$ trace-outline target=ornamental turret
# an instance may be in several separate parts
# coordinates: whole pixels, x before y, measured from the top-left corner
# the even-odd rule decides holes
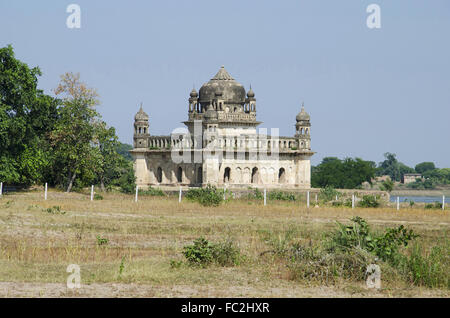
[[[136,114],[134,120],[134,134],[133,138],[134,142],[134,148],[147,148],[148,146],[149,130],[149,115],[144,112],[142,106],[142,102],[139,110]]]
[[[310,115],[306,112],[304,108],[304,104],[302,102],[302,107],[300,112],[296,117],[296,133],[295,135],[298,141],[299,149],[302,150],[311,150],[311,149],[310,140],[311,142],[310,133],[311,126],[310,121]]]

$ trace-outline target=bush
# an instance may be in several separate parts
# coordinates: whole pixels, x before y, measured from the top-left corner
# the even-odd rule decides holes
[[[249,198],[247,199],[251,199],[262,200],[264,198],[263,193],[257,188],[253,189],[253,192],[249,193],[247,197]]]
[[[404,273],[411,282],[416,285],[426,286],[432,288],[445,288],[450,289],[450,279],[448,269],[450,266],[450,245],[448,240],[444,246],[434,246],[428,254],[426,254],[422,246],[418,244],[414,245],[408,258],[405,258],[402,265]]]
[[[208,184],[206,188],[196,188],[188,190],[185,196],[188,200],[192,201],[197,202],[205,206],[218,206],[222,202],[223,198],[223,193],[215,187]]]
[[[442,204],[443,203],[435,201],[437,202],[425,204],[425,209],[442,209]]]
[[[364,195],[361,201],[358,202],[358,206],[366,208],[374,207],[374,208],[379,206],[380,204],[379,199],[380,201],[380,197],[378,194],[377,196],[371,195]]]
[[[97,200],[103,200],[103,196],[99,194],[95,193],[94,196],[94,198],[92,199]]]
[[[330,186],[326,186],[326,187],[321,189],[319,193],[319,199],[325,202],[335,200],[336,196],[340,196],[342,194],[336,190],[332,187]]]
[[[205,267],[212,263],[215,263],[221,266],[228,266],[239,265],[241,258],[240,250],[235,245],[233,241],[229,239],[219,243],[214,244],[202,237],[200,237],[193,242],[193,245],[188,245],[184,247],[183,254],[190,265]]]
[[[271,191],[268,196],[269,200],[273,200],[290,201],[296,201],[296,197],[294,193],[288,193],[280,191]]]
[[[161,189],[157,188],[148,187],[148,189],[144,190],[138,190],[139,194],[139,195],[150,196],[166,196],[166,194]]]

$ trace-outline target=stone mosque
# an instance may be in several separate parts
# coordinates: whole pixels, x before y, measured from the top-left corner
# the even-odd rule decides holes
[[[262,123],[256,120],[256,103],[255,94],[251,87],[248,91],[229,74],[222,66],[214,77],[200,88],[199,92],[192,88],[188,102],[188,119],[183,123],[186,127],[180,128],[166,136],[152,136],[149,130],[149,117],[141,107],[135,116],[134,127],[134,147],[130,152],[133,157],[137,185],[144,188],[150,186],[205,186],[209,184],[220,187],[227,186],[235,188],[261,187],[274,188],[310,188],[311,169],[310,160],[312,154],[310,140],[310,117],[302,105],[301,111],[296,115],[295,133],[294,137],[283,137],[276,134],[267,135],[267,129],[263,133],[256,127]]]

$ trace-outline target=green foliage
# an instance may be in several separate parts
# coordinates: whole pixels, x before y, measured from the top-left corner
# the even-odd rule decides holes
[[[338,198],[341,194],[340,192],[336,190],[331,186],[327,185],[327,186],[321,189],[318,196],[320,200],[326,202],[330,201],[335,200],[336,196],[338,196]]]
[[[434,163],[432,162],[424,162],[417,164],[415,167],[415,171],[418,173],[422,174],[428,171],[431,171],[435,169],[436,168]]]
[[[133,149],[133,146],[129,144],[118,142],[117,143],[115,146],[115,151],[125,159],[129,161],[132,161],[133,159],[129,151]]]
[[[433,203],[429,203],[425,204],[425,209],[442,209],[442,203],[437,201]]]
[[[350,158],[346,158],[343,160],[333,157],[327,157],[322,160],[322,162],[312,170],[311,182],[313,187],[323,188],[327,186],[343,189],[351,189],[360,187],[362,183],[366,181],[370,183],[375,174],[375,163],[370,161],[365,161],[359,158],[354,159]]]
[[[59,206],[53,206],[53,207],[45,209],[46,212],[52,214],[65,214],[66,212],[61,210],[61,207]]]
[[[398,161],[395,154],[389,152],[384,154],[385,160],[378,165],[377,171],[377,175],[389,175],[392,181],[396,181],[400,182],[402,180],[404,173],[414,173],[415,170]]]
[[[434,182],[430,179],[423,180],[419,178],[414,182],[408,183],[407,186],[408,188],[415,189],[434,189],[435,187],[435,186]]]
[[[430,288],[443,288],[450,289],[450,277],[448,269],[450,266],[450,245],[448,239],[443,246],[433,246],[428,253],[424,250],[423,246],[419,244],[414,245],[409,256],[402,261],[403,272],[412,283],[416,285],[429,287]]]
[[[450,184],[450,168],[444,168],[440,169],[437,169],[425,171],[422,176],[427,180],[431,180],[432,184],[438,184],[443,185]]]
[[[394,187],[394,183],[389,177],[388,179],[382,182],[380,186],[380,190],[382,191],[386,191],[390,193],[393,189]]]
[[[125,267],[125,256],[123,256],[121,260],[121,262],[119,268],[119,276],[121,276]]]
[[[11,46],[0,48],[0,181],[10,184],[30,185],[36,183],[44,182],[51,169],[50,163],[51,157],[51,150],[48,140],[48,134],[53,128],[57,115],[58,100],[44,94],[42,90],[37,89],[38,76],[42,74],[38,67],[31,68],[26,64],[15,58],[14,52]]]
[[[252,199],[261,200],[264,198],[263,192],[258,189],[259,188],[254,188],[251,193],[250,192],[247,196],[248,199]]]
[[[218,189],[214,186],[208,185],[204,188],[193,188],[188,190],[185,196],[188,200],[200,203],[201,205],[208,206],[218,206],[222,202],[223,198],[223,193]]]
[[[296,201],[297,198],[296,197],[294,193],[289,193],[281,191],[270,191],[268,195],[269,200],[291,201]],[[263,195],[262,196],[263,198]]]
[[[212,243],[202,237],[201,237],[193,241],[193,245],[188,245],[183,248],[183,254],[190,265],[205,267],[211,263],[215,263],[221,266],[228,266],[239,265],[242,258],[240,251],[233,241],[229,239],[219,243]]]
[[[96,200],[103,200],[103,196],[99,194],[95,193],[93,199]]]
[[[148,187],[148,189],[144,190],[139,189],[139,195],[156,196],[166,196],[166,195],[163,190],[162,190],[158,188]]]
[[[375,208],[379,206],[380,206],[380,196],[378,195],[363,195],[363,196],[362,200],[358,202],[358,204],[360,207],[369,208]]]
[[[409,242],[417,237],[419,235],[414,234],[412,229],[408,230],[402,224],[397,228],[387,228],[383,234],[377,234],[372,231],[365,220],[357,216],[350,220],[354,223],[348,226],[337,222],[338,228],[335,232],[333,232],[328,243],[328,250],[331,251],[339,250],[344,251],[350,248],[359,247],[375,255],[385,261],[391,262],[393,264],[397,264],[400,258],[399,249],[402,246],[407,246]]]
[[[103,238],[98,235],[96,237],[97,241],[97,245],[99,245],[99,246],[108,244],[109,240],[107,238]]]

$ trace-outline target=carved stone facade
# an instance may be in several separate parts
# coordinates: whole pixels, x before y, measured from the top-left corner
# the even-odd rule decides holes
[[[278,187],[295,188],[310,188],[310,157],[315,153],[311,151],[310,136],[310,117],[302,106],[301,112],[296,116],[296,132],[294,137],[283,137],[257,132],[257,126],[261,123],[256,120],[256,103],[255,94],[251,87],[246,95],[244,87],[233,79],[223,66],[216,75],[199,89],[199,94],[194,88],[189,95],[188,120],[184,122],[186,129],[173,131],[170,136],[150,136],[149,131],[149,116],[141,108],[135,117],[134,130],[134,149],[130,151],[133,157],[137,184],[141,187],[160,185],[178,186],[182,185],[195,186],[204,186],[208,184],[217,186],[246,187],[250,186],[274,188]]]

